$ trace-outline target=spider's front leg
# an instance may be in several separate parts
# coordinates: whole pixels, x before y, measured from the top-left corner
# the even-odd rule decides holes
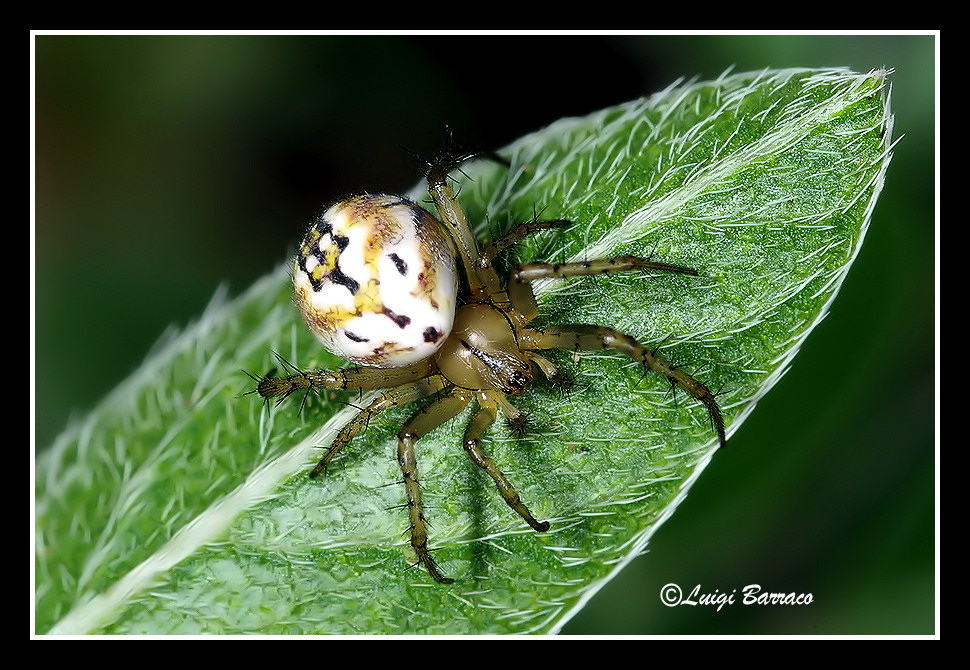
[[[414,447],[416,442],[433,429],[454,417],[464,409],[473,397],[468,391],[453,386],[446,395],[432,402],[413,415],[398,434],[398,459],[403,476],[410,524],[409,528],[411,544],[418,558],[418,562],[424,566],[433,579],[441,583],[452,583],[453,580],[442,575],[428,549],[428,537]]]
[[[522,329],[519,334],[519,341],[524,348],[543,349],[587,350],[612,348],[642,363],[647,368],[663,377],[674,387],[679,388],[705,406],[722,448],[726,442],[724,420],[714,394],[706,385],[656,354],[655,350],[650,350],[633,337],[610,328],[581,324],[577,325],[555,326],[539,330]]]
[[[517,320],[519,344],[524,349],[561,349],[572,350],[613,348],[642,363],[645,367],[662,376],[676,388],[680,388],[707,408],[711,422],[717,433],[720,445],[724,446],[726,442],[723,416],[713,393],[707,386],[664,359],[632,337],[610,328],[591,325],[558,326],[539,330],[534,330],[523,327],[537,316],[538,310],[531,283],[537,279],[562,278],[637,270],[658,271],[697,276],[698,272],[690,268],[633,256],[620,256],[612,258],[580,262],[556,263],[522,263],[514,269],[508,283],[508,293],[513,310],[510,316]]]
[[[512,272],[507,285],[508,294],[514,310],[513,316],[519,321],[519,325],[526,325],[538,315],[538,309],[531,283],[539,279],[575,277],[637,270],[648,271],[658,271],[697,276],[697,270],[671,264],[658,262],[635,256],[625,255],[612,258],[578,262],[548,263],[535,262],[519,264]]]
[[[468,424],[463,439],[463,446],[474,462],[492,478],[500,494],[510,508],[517,512],[532,528],[539,532],[546,532],[551,524],[537,521],[522,500],[514,487],[493,461],[480,447],[480,441],[486,430],[494,423],[499,407],[498,393],[483,391],[478,394],[479,409]]]
[[[453,386],[442,396],[414,414],[398,434],[398,458],[404,481],[409,515],[411,544],[420,562],[434,579],[442,584],[454,581],[442,575],[428,549],[428,536],[414,447],[419,439],[435,428],[458,415],[472,399],[477,397],[479,407],[466,428],[463,439],[463,447],[475,463],[491,477],[504,501],[537,531],[542,532],[549,530],[549,522],[538,522],[520,497],[515,488],[494,462],[480,447],[480,439],[494,422],[500,407],[504,413],[516,415],[517,411],[495,393],[484,391],[474,392]]]

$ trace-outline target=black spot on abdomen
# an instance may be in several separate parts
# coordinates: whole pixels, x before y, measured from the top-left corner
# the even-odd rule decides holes
[[[343,273],[338,264],[329,274],[325,277],[335,284],[343,286],[349,290],[351,294],[355,296],[361,285],[357,281]]]
[[[406,262],[395,253],[388,254],[388,256],[394,264],[398,272],[403,276],[407,276],[408,267]]]
[[[411,321],[410,317],[404,315],[400,315],[395,313],[386,307],[384,307],[381,312],[397,324],[402,329],[409,325]]]

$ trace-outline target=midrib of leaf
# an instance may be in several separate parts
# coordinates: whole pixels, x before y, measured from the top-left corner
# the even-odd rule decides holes
[[[265,370],[271,349],[302,365],[335,367],[298,323],[283,268],[234,303],[212,307],[198,325],[171,342],[38,462],[37,629],[59,632],[553,632],[642,548],[684,496],[711,456],[714,441],[702,407],[666,396],[666,387],[618,356],[585,355],[579,366],[564,353],[555,360],[577,378],[578,390],[563,400],[542,386],[516,402],[536,422],[528,439],[515,440],[497,424],[485,446],[552,531],[539,537],[509,511],[457,446],[467,413],[421,440],[418,453],[438,560],[459,583],[441,588],[406,566],[407,546],[392,439],[408,408],[388,413],[350,446],[323,483],[306,483],[305,468],[356,409],[322,397],[297,414],[295,402],[269,412],[253,399],[232,397],[247,385],[237,369]],[[482,163],[468,166],[460,197],[473,220],[503,228],[545,206],[544,218],[567,217],[577,224],[561,235],[545,233],[523,245],[520,257],[565,260],[650,252],[702,270],[702,278],[628,276],[541,284],[542,323],[591,322],[618,327],[649,343],[664,341],[664,355],[729,391],[723,398],[733,431],[786,368],[798,346],[824,314],[861,242],[887,163],[891,120],[879,99],[884,73],[772,71],[669,89],[649,99],[558,123],[511,145],[512,170]],[[791,201],[792,189],[752,205],[751,183],[772,185],[770,170],[788,165],[787,154],[834,123],[849,133],[853,108],[859,108],[858,151],[844,151],[840,160],[857,162],[856,175],[799,174],[820,183],[787,219],[771,219]],[[750,237],[773,235],[792,242],[777,254]],[[847,197],[831,193],[831,182],[843,186]],[[795,257],[812,266],[801,274]]]

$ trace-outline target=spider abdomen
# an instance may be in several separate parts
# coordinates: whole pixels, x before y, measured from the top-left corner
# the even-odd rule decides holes
[[[330,351],[356,363],[380,367],[401,367],[432,356],[447,339],[454,318],[458,283],[454,246],[436,219],[424,210],[402,196],[370,194],[352,197],[332,206],[310,226],[301,244],[295,264],[293,279],[297,304],[309,328]]]

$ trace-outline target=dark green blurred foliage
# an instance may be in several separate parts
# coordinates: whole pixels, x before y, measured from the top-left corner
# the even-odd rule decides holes
[[[306,222],[335,197],[361,190],[404,191],[420,179],[410,152],[433,153],[446,122],[473,145],[492,149],[564,116],[579,115],[659,90],[680,77],[714,78],[722,72],[784,67],[892,68],[892,104],[899,143],[865,243],[829,315],[808,339],[790,371],[717,456],[673,517],[655,535],[648,555],[635,561],[566,627],[565,634],[927,634],[935,631],[934,474],[934,38],[930,36],[755,36],[659,37],[37,36],[36,43],[36,449],[48,447],[73,414],[86,411],[137,366],[168,326],[184,326],[200,313],[221,284],[237,294],[288,256]],[[658,593],[665,583],[727,592],[755,583],[770,591],[812,592],[815,603],[802,607],[664,607]]]

